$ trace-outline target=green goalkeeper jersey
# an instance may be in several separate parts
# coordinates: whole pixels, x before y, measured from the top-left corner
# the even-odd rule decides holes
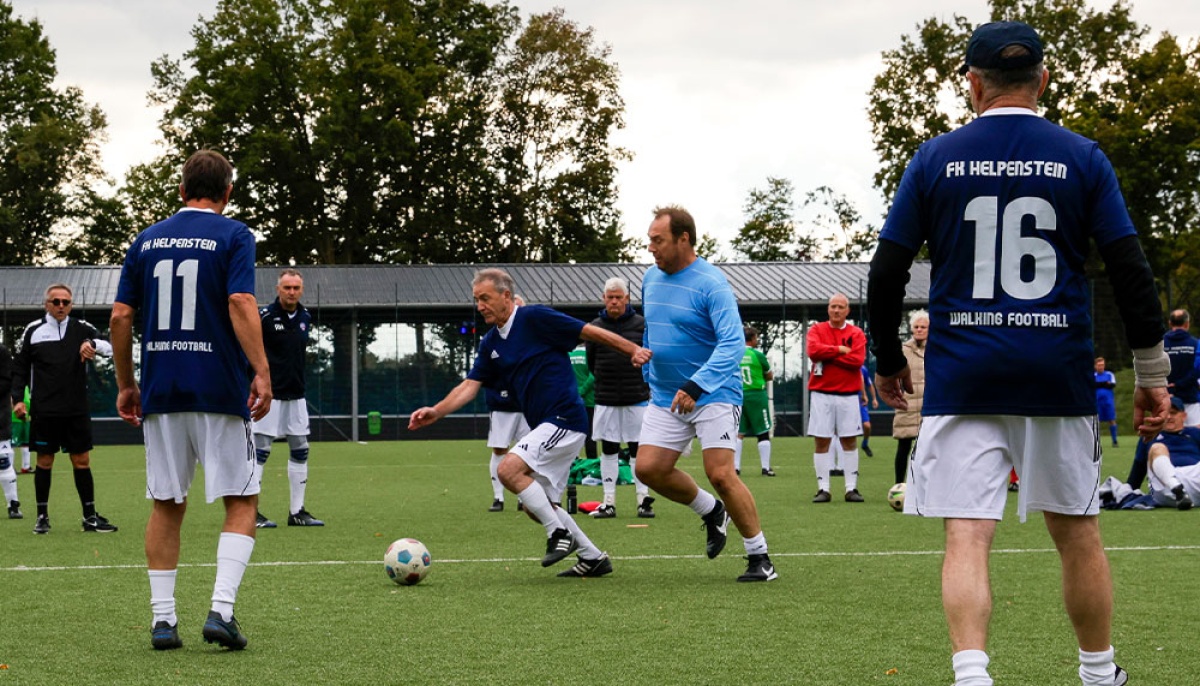
[[[763,353],[756,348],[747,346],[740,364],[740,370],[743,387],[743,391],[753,391],[764,390],[766,386],[765,375],[770,369],[767,359]]]

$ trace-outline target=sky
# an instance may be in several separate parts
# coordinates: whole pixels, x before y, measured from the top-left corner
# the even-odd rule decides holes
[[[898,47],[902,35],[913,33],[917,23],[932,16],[949,21],[957,13],[977,24],[988,19],[986,0],[741,0],[513,0],[524,15],[563,7],[567,18],[593,30],[597,39],[611,46],[611,58],[620,67],[626,126],[612,140],[634,155],[618,169],[619,203],[626,235],[644,237],[654,206],[679,203],[694,213],[701,236],[711,233],[726,245],[744,221],[742,210],[748,192],[775,176],[790,179],[797,190],[797,207],[804,193],[824,185],[849,198],[867,220],[879,227],[886,203],[871,181],[878,166],[867,116],[867,94],[882,65],[881,52]],[[158,112],[147,104],[151,61],[164,54],[179,58],[192,44],[189,32],[201,16],[212,16],[218,0],[10,0],[18,17],[38,20],[57,54],[58,84],[80,86],[87,100],[100,106],[108,116],[108,141],[101,146],[103,167],[118,180],[130,166],[157,156]],[[1164,30],[1190,41],[1200,38],[1200,2],[1176,0],[1132,0],[1133,18],[1157,35]],[[1112,3],[1089,1],[1091,7],[1108,7]]]

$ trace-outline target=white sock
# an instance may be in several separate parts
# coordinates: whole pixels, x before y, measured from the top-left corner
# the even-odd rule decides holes
[[[615,498],[617,483],[619,476],[619,463],[618,454],[601,454],[600,459],[600,467],[605,505],[615,505]]]
[[[304,507],[308,470],[307,462],[297,462],[289,459],[288,466],[288,474],[290,489],[290,507],[291,514],[296,514]]]
[[[830,473],[833,463],[833,457],[829,451],[824,453],[814,453],[814,467],[818,484],[818,489],[824,491],[829,491],[830,477]]]
[[[1151,461],[1148,468],[1163,485],[1165,489],[1168,493],[1180,484],[1176,474],[1176,470],[1168,456],[1163,455]]]
[[[771,442],[768,440],[758,442],[758,448],[760,455],[761,468],[768,471],[771,467]]]
[[[578,544],[579,557],[585,559],[594,560],[601,557],[602,553],[585,534],[572,517],[560,508],[556,508],[557,517],[563,528],[566,528],[572,535]]]
[[[255,538],[232,532],[222,532],[218,543],[216,575],[213,592],[211,609],[219,613],[224,621],[230,621],[233,616],[233,608],[241,582],[255,545]]]
[[[560,522],[555,510],[544,489],[538,482],[533,481],[527,488],[517,494],[526,511],[533,514],[546,530],[548,536],[560,527]]]
[[[993,681],[986,670],[990,660],[985,651],[979,650],[964,650],[956,653],[952,656],[952,663],[956,679],[955,686],[993,686]]]
[[[696,497],[688,506],[699,515],[703,516],[711,512],[715,508],[717,500],[714,496],[703,489],[698,489],[698,493]]]
[[[635,491],[637,496],[636,501],[640,505],[643,499],[649,495],[649,487],[645,484],[637,477],[636,468],[636,458],[631,456],[629,460],[629,464],[635,486]]]
[[[860,458],[858,449],[850,450],[843,450],[841,462],[845,480],[845,490],[848,492],[857,488],[857,482]]]
[[[842,469],[841,460],[841,452],[840,441],[835,437],[831,443],[830,453],[832,457],[831,469],[835,470],[838,469]]]
[[[8,466],[0,471],[0,486],[2,486],[5,502],[5,506],[12,501],[19,501],[17,483],[17,474],[15,469],[11,465],[10,461]]]
[[[747,555],[754,555],[767,554],[768,550],[764,533],[760,531],[757,535],[751,538],[743,538],[744,545]]]
[[[737,438],[735,443],[734,458],[735,470],[740,472],[744,438]]]
[[[22,469],[26,471],[30,470],[31,464],[31,454],[29,446],[22,446]]]
[[[1115,675],[1114,650],[1111,645],[1106,651],[1096,652],[1087,652],[1080,649],[1079,654],[1080,663],[1079,676],[1084,686],[1111,686]]]
[[[165,621],[170,625],[174,626],[178,623],[174,593],[175,589],[177,570],[148,570],[151,597],[150,602],[153,615],[152,626],[160,621]]]
[[[497,455],[493,452],[490,457],[489,468],[494,499],[503,502],[504,498],[504,488],[498,477],[498,467],[505,455]]]

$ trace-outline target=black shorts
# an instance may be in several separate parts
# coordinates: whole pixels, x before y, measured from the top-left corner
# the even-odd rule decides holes
[[[80,415],[61,417],[50,417],[35,415],[30,422],[30,437],[29,444],[32,452],[39,455],[61,452],[72,454],[80,454],[88,452],[93,449],[91,423],[89,415]]]

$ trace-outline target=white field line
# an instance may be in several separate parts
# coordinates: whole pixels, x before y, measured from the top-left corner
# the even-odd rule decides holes
[[[943,550],[915,550],[911,551],[880,551],[846,552],[824,551],[793,553],[771,552],[772,556],[777,558],[864,557],[937,556],[943,555]],[[145,569],[145,564],[121,565],[31,566],[0,567],[0,572],[30,572]],[[375,565],[381,564],[382,560],[311,560],[307,561],[267,561],[251,562],[251,567],[285,567]],[[433,559],[438,564],[479,564],[516,563],[538,561],[539,557],[514,557],[510,558]],[[1111,553],[1122,552],[1199,551],[1200,546],[1129,546],[1125,547],[1109,547],[1105,550]],[[629,556],[613,556],[613,560],[630,561],[647,561],[704,559],[704,555],[633,555]],[[1034,549],[996,549],[991,553],[1001,555],[1024,554],[1047,554],[1057,552],[1052,548]],[[178,567],[187,568],[216,567],[215,563],[183,563]]]

